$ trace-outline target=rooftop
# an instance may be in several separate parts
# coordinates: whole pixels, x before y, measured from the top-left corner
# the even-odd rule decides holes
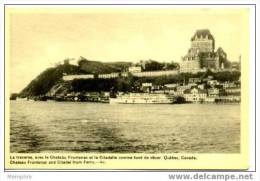
[[[197,90],[199,94],[206,93],[207,93],[207,91],[199,88],[197,87],[192,87],[189,89],[184,90],[184,94],[191,94],[191,92],[194,88],[195,89]]]
[[[201,30],[197,30],[191,39],[192,41],[195,40],[196,35],[197,37],[201,37],[201,35],[204,39],[207,35],[208,37],[208,39],[214,40],[214,37],[213,36],[208,29],[199,29]]]

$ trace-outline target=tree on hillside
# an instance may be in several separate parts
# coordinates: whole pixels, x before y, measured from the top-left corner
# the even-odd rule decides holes
[[[171,61],[173,62],[169,63],[165,63],[165,69],[168,70],[172,70],[179,69],[180,65],[179,67],[179,63]]]
[[[230,68],[231,66],[231,65],[230,61],[228,61],[226,52],[220,47],[217,49],[217,52],[219,56],[220,67],[223,63],[224,67],[225,68]]]
[[[145,65],[145,71],[155,71],[162,70],[164,66],[164,64],[163,63],[159,63],[159,62],[153,60],[149,60]]]
[[[239,71],[237,71],[231,72],[228,71],[224,72],[219,72],[215,73],[213,77],[217,80],[222,82],[229,81],[238,81],[241,74]]]

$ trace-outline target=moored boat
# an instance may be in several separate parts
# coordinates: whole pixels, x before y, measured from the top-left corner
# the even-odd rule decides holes
[[[172,104],[174,101],[174,97],[173,95],[163,94],[144,93],[143,93],[128,93],[130,94],[125,94],[119,95],[115,98],[110,98],[109,102],[111,103],[109,104]]]

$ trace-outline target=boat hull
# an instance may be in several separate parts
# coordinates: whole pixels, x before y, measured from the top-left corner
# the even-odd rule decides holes
[[[129,94],[127,95],[119,96],[116,98],[110,98],[109,102],[111,103],[109,104],[172,104],[173,102],[173,97],[165,94]]]

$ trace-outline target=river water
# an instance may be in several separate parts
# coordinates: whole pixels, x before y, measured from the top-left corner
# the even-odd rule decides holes
[[[240,104],[190,104],[158,105],[154,104],[144,105],[131,104],[131,105],[115,105],[96,103],[53,102],[11,101],[10,126],[10,148],[11,152],[29,153],[46,152],[90,152],[95,153],[99,152],[116,153],[240,153]]]

